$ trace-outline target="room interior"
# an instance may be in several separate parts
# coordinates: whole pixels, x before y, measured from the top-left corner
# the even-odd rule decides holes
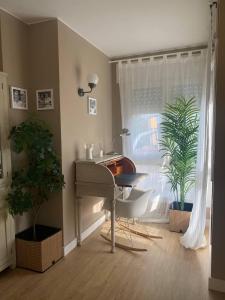
[[[225,143],[223,137],[225,129],[224,118],[224,87],[225,65],[224,48],[225,5],[223,1],[194,0],[150,1],[103,1],[56,1],[0,0],[0,100],[0,144],[0,299],[156,299],[203,299],[225,299],[225,246],[223,235],[225,205],[220,196],[224,194],[225,162],[224,157]],[[178,180],[173,172],[185,166],[191,167],[184,178],[182,195],[182,180],[173,185],[171,178]],[[173,165],[179,140],[184,163]],[[50,238],[36,238],[43,225],[44,235],[53,228]],[[26,230],[33,231],[33,239],[24,240]],[[49,171],[46,175],[35,171],[43,169]],[[170,125],[176,116],[173,133]],[[167,141],[173,137],[177,139],[173,144]],[[181,206],[191,205],[190,211]],[[24,177],[24,168],[30,171]]]

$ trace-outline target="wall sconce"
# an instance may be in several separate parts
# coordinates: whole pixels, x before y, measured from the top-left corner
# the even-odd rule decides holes
[[[120,135],[121,137],[126,136],[130,136],[131,134],[129,130],[130,129],[124,128],[123,128],[120,133]]]
[[[87,93],[91,93],[93,89],[94,88],[95,88],[99,80],[98,76],[96,75],[98,74],[92,73],[94,74],[89,74],[87,78],[88,84],[89,88],[90,86],[90,91],[85,91],[81,88],[78,89],[78,95],[82,97],[83,96]]]

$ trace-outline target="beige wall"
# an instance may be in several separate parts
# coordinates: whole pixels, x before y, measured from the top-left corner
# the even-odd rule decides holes
[[[29,96],[30,110],[36,114],[38,118],[44,120],[53,134],[54,138],[54,145],[58,155],[61,159],[61,137],[60,114],[59,87],[59,73],[58,50],[58,32],[57,19],[45,22],[36,24],[29,26]],[[62,192],[59,192],[52,195],[49,201],[42,206],[39,217],[38,222],[45,225],[54,226],[62,228]],[[53,89],[54,101],[54,110],[37,111],[36,106],[36,89]]]
[[[29,64],[27,59],[29,54],[28,39],[29,30],[28,26],[13,17],[2,11],[0,11],[0,20],[1,42],[0,41],[1,48],[0,53],[1,57],[0,64],[1,69],[0,70],[8,74],[8,82],[9,86],[14,86],[28,89],[29,83]],[[16,125],[25,120],[28,114],[28,111],[25,111],[12,109],[9,102],[9,107],[10,127]],[[20,231],[29,226],[30,224],[30,220],[29,215],[26,214],[22,217],[16,217],[16,231]],[[12,153],[12,166],[14,167],[20,164],[23,160],[23,158],[19,156],[14,156]]]
[[[217,76],[216,81],[217,88],[216,89],[216,111],[215,144],[214,171],[213,196],[213,208],[212,231],[212,251],[211,272],[211,276],[215,278],[225,280],[225,240],[224,236],[225,224],[225,117],[225,85],[224,87],[225,79],[225,36],[224,32],[225,26],[225,2],[220,0],[219,9],[219,15],[218,38],[219,38],[218,51]]]
[[[63,191],[63,221],[65,245],[75,238],[75,210],[74,206],[75,196],[75,187],[74,183],[75,177],[73,162],[77,159],[84,156],[84,143],[93,143],[96,145],[100,142],[104,143],[106,151],[111,150],[112,138],[112,116],[111,93],[111,67],[106,56],[62,23],[58,22],[59,38],[59,58],[60,80],[61,127],[62,141],[62,165],[66,183],[66,187]],[[86,78],[88,74],[93,72],[98,74],[100,80],[98,85],[91,95],[97,99],[97,116],[91,116],[87,114],[87,96],[79,97],[77,91],[79,86],[83,88],[88,89]],[[100,199],[88,198],[83,201],[81,209],[83,221],[82,226],[82,231],[95,221],[101,213],[93,213],[94,206]]]
[[[97,146],[99,142],[104,144],[105,151],[112,150],[112,113],[111,90],[111,67],[106,56],[62,23],[54,20],[28,26],[8,14],[1,12],[0,68],[9,75],[9,85],[20,87],[28,89],[29,111],[10,110],[10,122],[12,126],[25,120],[29,112],[35,112],[39,117],[47,122],[54,135],[55,148],[62,161],[62,170],[65,176],[66,187],[63,192],[52,195],[50,201],[43,206],[39,219],[40,223],[53,226],[63,227],[65,245],[75,238],[75,209],[74,205],[75,195],[75,171],[73,162],[77,159],[84,156],[84,143],[93,143]],[[97,116],[91,116],[87,114],[87,97],[80,98],[77,93],[78,87],[88,88],[86,77],[90,72],[96,72],[100,79],[99,84],[92,94],[97,100]],[[84,230],[102,215],[96,205],[102,200],[98,198],[88,198],[83,200],[82,209],[82,229]],[[52,88],[54,92],[55,109],[50,111],[36,111],[36,89]],[[31,225],[29,214],[22,217],[17,218],[17,232]],[[17,156],[13,163],[15,167],[19,159]]]
[[[2,64],[2,71],[8,73],[8,82],[9,86],[14,86],[28,89],[29,83],[29,64],[27,59],[29,52],[28,41],[29,27],[20,21],[9,15],[4,12],[0,11],[1,26]],[[24,120],[27,116],[27,111],[11,109],[10,103],[9,102],[10,116],[10,122],[11,126],[15,125],[19,123]]]
[[[17,125],[26,119],[31,112],[37,114],[39,118],[46,121],[54,135],[55,149],[61,159],[61,141],[60,118],[59,93],[58,49],[58,31],[57,20],[42,23],[29,26],[8,14],[0,10],[1,30],[1,57],[0,61],[1,71],[8,73],[8,82],[9,86],[14,86],[28,89],[28,104],[29,110],[25,111],[12,109],[9,102],[10,118],[10,126]],[[50,201],[44,205],[41,211],[39,221],[40,223],[53,226],[62,227],[62,193],[57,193],[51,197]],[[35,93],[36,89],[43,89],[45,88],[53,88],[54,92],[55,108],[53,111],[43,111],[37,112],[36,107],[36,98]],[[31,222],[29,213],[21,217],[17,215],[16,219],[16,232],[20,231],[30,226]],[[12,164],[14,168],[23,163],[24,158],[12,153]]]

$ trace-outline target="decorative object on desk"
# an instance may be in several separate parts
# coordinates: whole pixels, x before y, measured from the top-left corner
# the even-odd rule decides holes
[[[25,89],[15,87],[11,87],[11,107],[14,109],[26,110],[28,109],[28,105],[27,90]]]
[[[83,88],[79,88],[78,91],[78,95],[81,97],[88,93],[91,93],[94,87],[95,88],[97,86],[99,79],[97,75],[98,74],[92,73],[94,74],[89,74],[87,77],[88,85],[90,89],[89,91],[84,91],[84,89]]]
[[[43,272],[55,262],[62,257],[62,233],[61,229],[51,228],[35,224],[37,220],[42,204],[49,199],[50,193],[54,192],[58,192],[64,187],[64,178],[61,172],[60,160],[58,158],[53,147],[53,136],[46,125],[41,121],[34,119],[29,119],[15,127],[13,127],[10,133],[10,137],[12,144],[12,148],[14,152],[19,154],[23,152],[27,155],[27,163],[21,168],[15,171],[12,178],[11,190],[7,197],[9,211],[13,216],[17,215],[21,215],[25,212],[31,211],[33,226],[16,236],[16,244],[17,266],[31,269],[36,271]]]
[[[97,100],[95,98],[89,97],[88,98],[88,114],[91,115],[97,115]]]
[[[36,93],[36,100],[37,110],[50,110],[54,109],[54,102],[53,93],[53,89],[46,89],[42,90],[37,90]]]
[[[161,149],[164,153],[163,156],[169,158],[169,164],[164,166],[166,176],[168,177],[171,189],[174,193],[176,201],[171,204],[169,213],[170,223],[170,231],[185,232],[188,228],[190,216],[192,208],[192,204],[186,203],[186,196],[195,183],[195,172],[197,156],[198,131],[199,125],[199,111],[194,98],[186,99],[182,96],[181,98],[177,98],[175,104],[167,104],[163,116],[163,120],[161,123],[162,134]]]
[[[92,160],[93,158],[93,156],[94,144],[85,144],[84,146],[86,154],[86,159],[88,160]]]
[[[103,144],[103,142],[99,142],[98,146],[99,148],[99,156],[101,159],[104,155],[104,152],[103,147],[104,149]]]

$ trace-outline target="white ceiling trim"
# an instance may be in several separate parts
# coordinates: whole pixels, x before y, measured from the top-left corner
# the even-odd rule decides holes
[[[10,15],[23,23],[27,25],[28,25],[23,19],[16,15],[4,8],[0,6],[0,10],[1,10],[6,13]]]
[[[25,22],[26,25],[32,25],[46,22],[51,20],[55,20],[59,18],[45,18],[45,19],[37,21],[29,22]]]

